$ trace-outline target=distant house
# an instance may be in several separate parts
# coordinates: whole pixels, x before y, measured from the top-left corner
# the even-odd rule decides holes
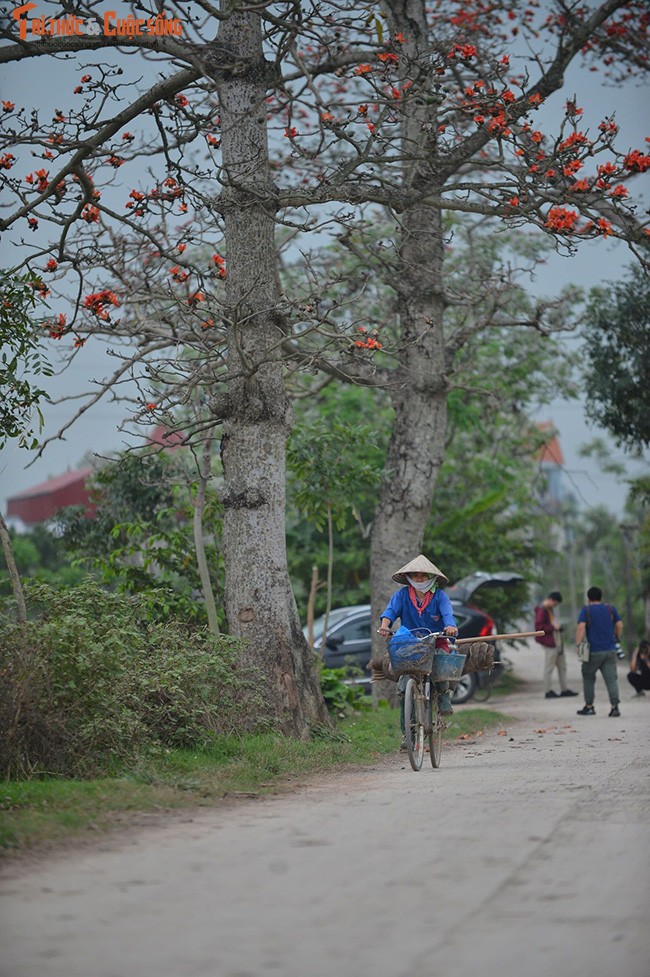
[[[58,510],[67,506],[83,505],[86,509],[86,515],[91,518],[95,515],[96,507],[91,500],[86,484],[93,472],[92,468],[88,467],[83,469],[69,472],[47,480],[9,498],[7,502],[7,515],[9,519],[19,520],[27,527],[53,518]]]

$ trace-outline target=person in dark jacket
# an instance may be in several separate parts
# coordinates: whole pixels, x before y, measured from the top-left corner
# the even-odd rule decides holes
[[[646,690],[650,690],[650,642],[644,639],[640,641],[639,646],[633,653],[630,665],[630,670],[627,676],[628,680],[635,690],[638,696],[644,696]]]
[[[554,614],[554,609],[562,602],[562,594],[557,591],[552,591],[535,609],[535,630],[544,632],[543,636],[539,636],[535,640],[545,648],[544,682],[546,698],[567,697],[579,695],[568,688],[566,678],[567,670],[563,644],[561,636],[561,627]],[[552,687],[554,671],[557,667],[560,689],[559,695]]]

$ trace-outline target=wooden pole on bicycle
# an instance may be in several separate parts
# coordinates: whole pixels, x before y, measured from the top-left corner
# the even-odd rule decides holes
[[[533,637],[543,636],[544,632],[540,630],[537,631],[513,633],[509,634],[500,634],[476,637],[462,638],[457,638],[454,644],[458,645],[483,641],[489,643],[497,640],[510,639],[519,639]]]

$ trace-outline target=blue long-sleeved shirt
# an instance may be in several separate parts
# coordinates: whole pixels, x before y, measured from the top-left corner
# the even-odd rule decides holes
[[[455,627],[456,623],[450,599],[444,591],[439,590],[435,592],[431,601],[423,612],[419,614],[410,599],[408,586],[403,586],[394,593],[390,599],[385,611],[381,614],[381,618],[387,618],[393,623],[398,617],[402,625],[410,629],[425,627],[434,632],[440,631],[449,626]]]

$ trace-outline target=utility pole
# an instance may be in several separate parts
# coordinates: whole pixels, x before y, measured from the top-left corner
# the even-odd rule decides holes
[[[625,618],[623,635],[627,637],[628,658],[637,644],[637,636],[634,630],[633,615],[632,592],[632,538],[636,527],[629,524],[619,524],[624,543],[625,557],[624,579],[625,601]]]

